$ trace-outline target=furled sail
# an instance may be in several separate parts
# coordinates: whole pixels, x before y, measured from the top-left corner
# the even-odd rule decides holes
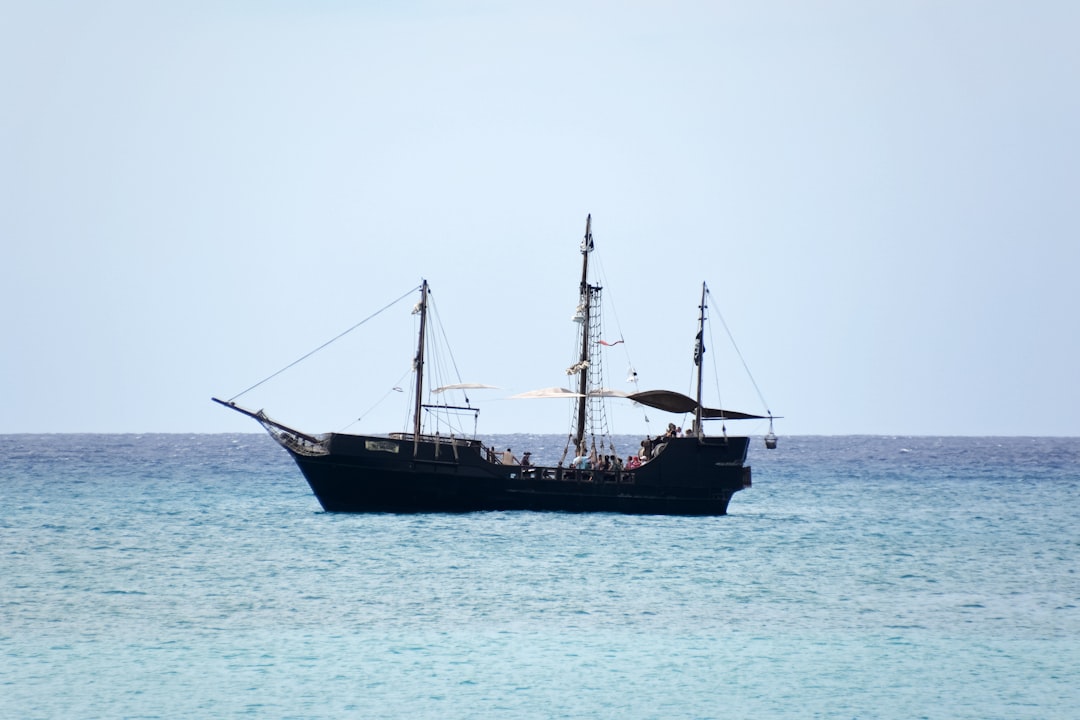
[[[499,389],[495,386],[477,383],[459,383],[442,386],[431,391],[436,394],[449,390],[464,389]]]
[[[521,393],[511,396],[511,399],[566,398],[578,398],[583,397],[583,395],[561,387],[550,387]]]
[[[607,397],[626,398],[630,395],[624,391],[608,388],[597,388],[589,391],[589,397]]]

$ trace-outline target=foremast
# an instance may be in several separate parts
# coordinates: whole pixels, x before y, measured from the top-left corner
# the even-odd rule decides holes
[[[421,435],[423,394],[423,374],[426,326],[428,303],[428,282],[423,278],[421,286],[421,298],[417,307],[414,312],[420,315],[418,346],[414,362],[414,369],[416,376],[413,433],[414,437],[414,456],[417,451]]]

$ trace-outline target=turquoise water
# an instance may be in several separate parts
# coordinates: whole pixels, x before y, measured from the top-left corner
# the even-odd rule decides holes
[[[23,718],[95,717],[498,718],[1073,718],[1080,707],[1080,589],[1076,501],[1080,493],[1080,440],[1044,438],[783,438],[777,452],[753,446],[754,488],[736,495],[726,518],[689,518],[513,513],[401,516],[324,514],[287,456],[264,435],[44,436],[0,436],[0,717]],[[541,461],[561,451],[558,436],[502,436],[494,444],[532,450]]]

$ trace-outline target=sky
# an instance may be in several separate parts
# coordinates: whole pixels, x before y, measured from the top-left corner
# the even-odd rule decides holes
[[[729,328],[754,382],[713,369],[725,406],[780,415],[777,434],[1080,435],[1080,324],[1076,319],[1080,261],[1080,7],[1076,2],[777,0],[686,2],[343,2],[339,0],[0,2],[0,433],[107,432],[250,432],[257,425],[209,401],[234,396],[428,280],[462,379],[499,386],[472,394],[482,434],[567,432],[564,401],[509,401],[511,393],[565,384],[586,214],[592,214],[596,267],[603,269],[605,333],[626,342],[604,352],[610,384],[622,390],[632,365],[643,389],[687,390],[701,282],[709,283],[715,358]],[[406,423],[395,387],[411,363],[411,298],[378,316],[326,350],[237,400],[305,430],[394,431]],[[637,419],[619,411],[615,433],[638,433]]]

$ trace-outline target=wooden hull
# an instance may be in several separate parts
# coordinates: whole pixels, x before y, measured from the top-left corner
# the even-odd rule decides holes
[[[403,513],[517,510],[679,515],[725,515],[733,493],[750,486],[751,470],[745,463],[748,438],[681,438],[670,440],[655,458],[638,469],[619,473],[551,467],[521,468],[487,460],[479,443],[456,445],[447,442],[333,434],[326,442],[325,454],[302,454],[287,446],[323,508],[329,512],[382,512]]]

